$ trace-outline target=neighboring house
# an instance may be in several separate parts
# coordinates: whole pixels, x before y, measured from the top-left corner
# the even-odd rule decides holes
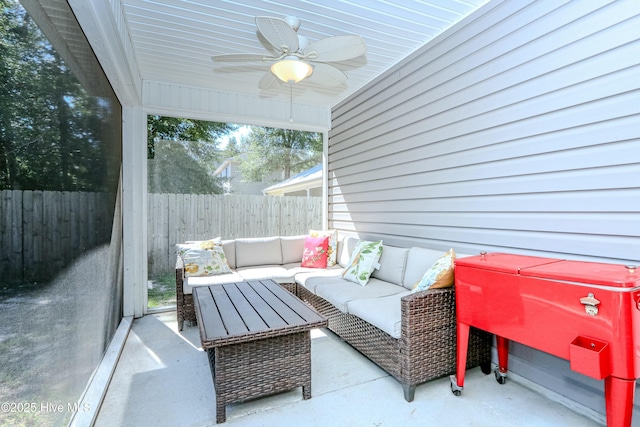
[[[244,182],[242,172],[240,167],[242,160],[241,156],[235,156],[224,160],[222,164],[218,167],[214,173],[214,176],[225,179],[223,186],[224,194],[263,195],[262,189],[270,183],[264,181],[254,182]]]
[[[322,181],[323,171],[322,164],[319,164],[294,176],[264,189],[262,193],[266,195],[273,196],[322,196]]]

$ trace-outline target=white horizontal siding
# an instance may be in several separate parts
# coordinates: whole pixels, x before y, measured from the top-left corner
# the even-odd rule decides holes
[[[640,262],[640,59],[640,2],[634,0],[602,1],[538,1],[493,1],[375,81],[334,108],[328,148],[328,224],[344,233],[355,233],[364,238],[382,238],[387,244],[424,246],[444,249],[454,247],[460,252],[496,251],[620,263]],[[576,374],[567,373],[564,362],[545,359],[546,366],[520,364],[522,376],[571,378],[574,383]],[[577,395],[562,381],[541,382],[591,407],[594,399]],[[522,359],[537,360],[533,350],[516,347]],[[599,398],[597,410],[604,412],[604,400]]]
[[[571,256],[627,261],[640,258],[633,244],[616,244],[615,248],[599,246],[597,239],[638,237],[640,227],[633,227],[633,214],[640,211],[637,199],[640,177],[639,125],[640,19],[635,2],[534,2],[494,2],[438,39],[373,84],[335,108],[329,147],[329,218],[348,230],[410,238],[427,233],[417,229],[428,223],[433,227],[464,229],[468,238],[461,237],[457,242],[478,245],[488,229],[496,238],[483,243],[523,251],[559,252]],[[493,221],[456,223],[452,220],[463,216],[497,218]],[[607,221],[607,213],[628,213],[628,221]],[[594,251],[580,241],[595,239]],[[534,234],[544,235],[539,244],[525,244],[537,239]],[[557,237],[564,233],[573,235],[572,239]],[[580,217],[600,220],[572,221]],[[444,219],[433,222],[439,214]]]

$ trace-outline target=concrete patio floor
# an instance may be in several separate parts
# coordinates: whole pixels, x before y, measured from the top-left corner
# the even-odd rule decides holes
[[[328,330],[312,330],[312,399],[303,400],[301,388],[263,398],[227,406],[227,422],[221,425],[236,426],[514,426],[519,427],[604,426],[604,417],[596,421],[524,385],[521,380],[509,378],[505,385],[498,385],[493,375],[485,375],[477,368],[470,370],[465,379],[465,388],[461,396],[456,397],[450,392],[449,378],[443,378],[417,386],[414,402],[408,403],[403,399],[402,385]],[[214,389],[206,355],[201,349],[197,326],[185,326],[184,331],[178,332],[175,311],[144,316],[134,322],[96,421],[96,427],[130,426],[179,427],[216,426]]]

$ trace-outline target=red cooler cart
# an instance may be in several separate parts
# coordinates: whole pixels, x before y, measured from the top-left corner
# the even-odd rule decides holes
[[[640,273],[635,266],[628,266],[497,253],[484,254],[456,260],[455,280],[457,317],[457,374],[451,377],[451,387],[454,394],[460,395],[463,388],[469,331],[471,326],[496,334],[499,366],[495,370],[496,380],[503,385],[506,379],[508,363],[508,341],[512,340],[570,361],[571,369],[597,379],[604,379],[607,423],[608,427],[629,427],[631,423],[636,378],[640,375]]]

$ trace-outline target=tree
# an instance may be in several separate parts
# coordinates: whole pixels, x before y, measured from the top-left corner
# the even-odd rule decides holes
[[[153,193],[198,194],[221,194],[223,191],[220,180],[213,177],[206,163],[195,161],[188,149],[188,144],[181,141],[170,141],[162,140],[155,143],[155,157],[148,160],[148,192]]]
[[[195,155],[204,156],[210,153],[211,149],[217,149],[217,139],[237,129],[237,125],[228,123],[214,122],[199,120],[151,115],[149,115],[147,124],[148,128],[147,136],[148,156],[149,160],[154,157],[154,142],[160,140],[168,140],[198,142],[192,149]]]
[[[113,191],[119,175],[121,146],[119,133],[109,123],[121,123],[120,115],[115,96],[98,97],[89,95],[36,24],[16,0],[0,0],[0,127],[0,189],[83,191]]]
[[[247,150],[246,155],[241,165],[241,169],[245,180],[250,181],[259,181],[263,180],[274,172],[282,172],[285,180],[293,174],[303,171],[321,162],[323,146],[322,134],[295,130],[260,127],[253,127],[247,138]]]
[[[241,143],[237,137],[233,136],[229,138],[227,144],[223,152],[223,158],[225,159],[235,157],[242,153],[242,147]]]
[[[218,148],[219,144],[219,138],[238,128],[235,124],[150,115],[148,119],[148,191],[154,193],[215,194],[222,194],[221,179],[214,177],[213,173],[221,161],[222,154]]]

